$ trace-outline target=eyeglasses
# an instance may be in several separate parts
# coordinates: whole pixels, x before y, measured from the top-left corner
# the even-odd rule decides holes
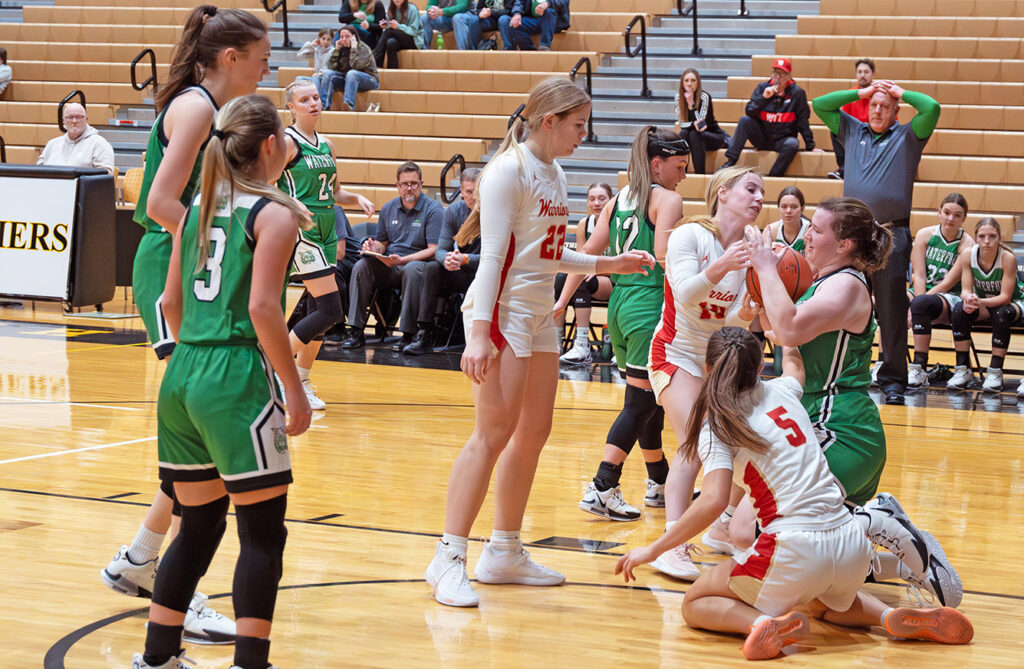
[[[398,182],[398,187],[404,189],[413,189],[421,186],[421,182]]]
[[[68,115],[63,117],[65,121],[78,121],[87,119],[85,115]]]

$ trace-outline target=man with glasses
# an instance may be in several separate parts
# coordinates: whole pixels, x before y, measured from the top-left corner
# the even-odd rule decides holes
[[[363,258],[354,265],[349,286],[349,307],[348,320],[351,330],[349,335],[342,343],[342,348],[353,349],[365,346],[364,328],[372,298],[376,289],[400,289],[402,303],[400,324],[403,334],[401,341],[394,346],[396,351],[411,343],[417,330],[419,286],[422,279],[425,264],[433,261],[444,216],[444,210],[440,203],[422,193],[422,172],[415,162],[406,162],[398,167],[396,185],[400,196],[383,205],[378,220],[376,234],[364,241],[362,247]]]
[[[79,103],[69,103],[64,106],[62,118],[68,132],[49,141],[37,160],[37,165],[58,166],[93,167],[104,169],[113,174],[114,166],[114,152],[111,144],[89,125],[85,108]]]

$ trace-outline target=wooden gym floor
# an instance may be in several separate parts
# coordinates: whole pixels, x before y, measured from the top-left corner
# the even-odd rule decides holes
[[[479,586],[480,609],[458,610],[436,604],[421,577],[442,526],[448,468],[472,427],[471,385],[452,367],[453,356],[428,356],[439,369],[396,366],[398,356],[378,349],[349,357],[362,362],[320,361],[312,376],[328,406],[305,435],[291,441],[295,479],[288,503],[289,534],[270,659],[281,667],[516,667],[529,666],[632,667],[743,664],[739,638],[694,631],[683,625],[679,608],[688,585],[641,567],[637,586],[627,587],[611,573],[618,554],[654,539],[663,530],[663,510],[647,510],[637,523],[611,523],[583,513],[575,505],[600,459],[605,434],[621,403],[621,384],[563,380],[559,387],[553,432],[541,463],[522,534],[535,558],[569,575],[564,587]],[[138,319],[73,319],[50,309],[0,309],[0,587],[3,597],[0,667],[128,667],[132,653],[142,649],[147,600],[126,598],[103,587],[98,574],[122,544],[131,541],[156,488],[156,398],[163,367],[144,344]],[[848,630],[813,621],[811,637],[780,662],[801,666],[1021,666],[1024,662],[1024,588],[1021,496],[1024,491],[1024,409],[1010,393],[986,404],[971,392],[952,404],[934,390],[917,406],[880,408],[888,439],[888,462],[881,489],[893,492],[918,524],[938,536],[966,585],[962,609],[974,622],[976,638],[967,648],[895,641],[875,630]],[[228,532],[200,589],[212,596],[211,606],[231,616],[229,595],[237,543],[231,519]],[[232,646],[190,646],[187,653],[202,667],[230,666]],[[636,455],[624,467],[623,486],[626,500],[640,502],[646,472]],[[870,590],[891,603],[909,601],[901,587],[874,584]],[[473,534],[488,536],[493,507],[488,499]],[[476,542],[470,547],[470,568],[480,551]]]

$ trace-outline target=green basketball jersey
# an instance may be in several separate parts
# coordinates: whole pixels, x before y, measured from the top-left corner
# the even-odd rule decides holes
[[[196,271],[199,251],[197,241],[200,195],[196,196],[186,220],[181,241],[181,263],[183,312],[179,342],[197,344],[253,343],[258,340],[248,312],[255,244],[254,225],[257,214],[271,200],[250,194],[236,193],[232,202],[224,192],[218,196],[218,206],[209,233],[209,253],[202,270]],[[281,287],[282,310],[284,306],[286,282]]]
[[[327,141],[321,134],[315,132],[315,143],[311,143],[292,126],[285,130],[285,135],[297,144],[299,152],[286,168],[278,182],[278,188],[296,198],[312,212],[323,211],[333,211],[335,186],[337,181],[337,170],[335,161]]]
[[[925,275],[926,285],[926,290],[930,290],[942,281],[956,262],[960,245],[963,235],[962,228],[952,241],[948,241],[941,235],[941,226],[930,236],[926,249]],[[949,292],[958,295],[961,287],[957,283]]]
[[[795,239],[791,244],[786,240],[784,234],[784,225],[780,218],[775,242],[776,241],[785,245],[791,248],[795,251],[802,254],[805,248],[805,243],[804,236],[811,222],[806,219],[801,217],[801,226]]]
[[[812,401],[815,393],[835,393],[842,390],[859,389],[866,390],[870,383],[870,363],[876,325],[873,316],[863,332],[855,334],[842,330],[825,333],[798,347],[805,363],[805,408]],[[804,295],[799,299],[798,303],[808,300],[826,279],[840,272],[851,274],[867,285],[863,274],[849,267],[830,274],[815,281]]]
[[[164,232],[165,230],[161,225],[149,218],[146,212],[149,191],[164,156],[168,141],[163,128],[164,118],[169,105],[159,114],[150,133],[147,145],[143,179],[133,220],[152,232]],[[203,153],[206,143],[204,142],[194,164],[188,181],[179,201],[187,208],[196,194],[201,172]],[[193,90],[199,92],[210,104],[214,110],[218,108],[211,94],[199,84],[185,89],[174,98]]]
[[[609,224],[609,237],[611,253],[617,255],[633,250],[645,250],[655,256],[654,239],[654,225],[647,219],[647,212],[636,213],[636,199],[632,197],[627,184],[620,190]],[[611,280],[617,286],[653,286],[664,287],[664,269],[658,262],[647,276],[640,273],[628,274],[611,274]],[[655,184],[652,188],[661,188]]]
[[[974,280],[974,293],[983,298],[997,296],[1001,293],[1003,274],[1001,259],[1002,249],[1000,248],[999,253],[991,269],[986,272],[981,268],[979,257],[980,246],[974,246],[971,251],[971,269]],[[1024,298],[1024,282],[1018,276],[1010,301],[1016,301]]]

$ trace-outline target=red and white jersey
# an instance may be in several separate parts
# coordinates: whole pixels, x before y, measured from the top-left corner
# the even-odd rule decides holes
[[[481,222],[481,260],[475,279],[468,292],[462,310],[471,310],[473,320],[492,321],[499,306],[520,313],[543,315],[551,311],[553,304],[553,281],[557,272],[566,270],[567,265],[579,266],[576,271],[592,271],[597,258],[563,249],[569,216],[566,178],[559,164],[540,161],[523,142],[516,147],[492,159],[478,185]]]
[[[665,296],[661,320],[654,334],[651,351],[651,365],[653,369],[667,363],[682,367],[693,374],[694,363],[703,377],[707,342],[714,332],[726,326],[746,327],[749,323],[738,316],[745,294],[745,270],[728,272],[720,282],[712,285],[703,271],[725,252],[715,234],[698,224],[690,223],[678,227],[670,236],[666,255]]]
[[[751,428],[771,445],[768,453],[758,454],[746,448],[728,445],[714,435],[706,422],[699,436],[698,453],[706,473],[719,469],[733,470],[733,482],[746,490],[752,499],[763,532],[773,533],[783,530],[821,531],[838,528],[850,520],[849,511],[845,509],[843,495],[831,472],[814,432],[811,421],[801,403],[802,387],[793,377],[782,377],[761,383],[752,391],[753,407],[747,419]]]

